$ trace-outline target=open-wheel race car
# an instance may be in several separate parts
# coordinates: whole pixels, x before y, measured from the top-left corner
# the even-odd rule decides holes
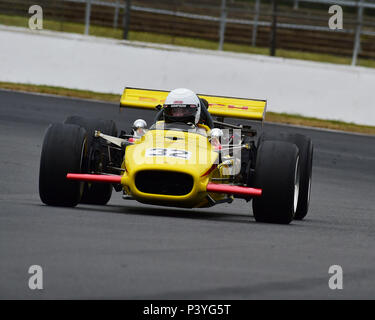
[[[167,121],[167,116],[178,110],[182,101],[173,101],[171,105],[165,105],[170,92],[144,89],[125,88],[120,104],[121,108],[143,108],[156,110],[155,122],[149,128],[144,120],[137,119],[130,130],[118,132],[114,121],[93,119],[70,115],[63,123],[50,124],[46,132],[42,149],[40,166],[39,193],[43,203],[54,206],[75,206],[80,203],[104,205],[110,200],[113,190],[121,192],[124,199],[133,199],[146,204],[188,208],[202,208],[221,203],[231,203],[236,197],[252,203],[253,213],[256,221],[288,224],[294,219],[303,219],[308,211],[310,198],[313,148],[311,139],[301,134],[273,133],[264,132],[263,125],[266,109],[266,100],[259,100],[203,95],[197,95],[198,102],[188,105],[190,113],[199,104],[199,118],[196,123],[173,121]],[[251,120],[260,125],[236,124],[225,122],[227,118]]]

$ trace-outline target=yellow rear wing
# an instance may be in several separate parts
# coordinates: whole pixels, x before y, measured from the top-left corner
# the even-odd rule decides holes
[[[213,116],[236,118],[263,121],[266,113],[266,100],[245,99],[241,98],[226,97],[206,95],[198,94],[199,97],[207,100],[209,104],[208,112]],[[124,88],[120,103],[121,107],[153,109],[158,105],[163,105],[169,91],[154,90],[133,88]]]

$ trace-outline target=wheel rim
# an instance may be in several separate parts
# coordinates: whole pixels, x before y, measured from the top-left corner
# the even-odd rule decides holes
[[[308,190],[307,203],[307,207],[308,207],[310,202],[311,188],[311,173],[309,176]]]
[[[306,209],[310,208],[309,207],[310,200],[311,194],[312,175],[312,167],[313,155],[313,151],[311,151],[310,163],[309,170],[309,178],[308,185],[307,202]]]
[[[293,211],[294,215],[296,211],[297,210],[299,193],[300,172],[299,165],[299,158],[298,156],[296,163],[294,179],[294,198],[293,202],[294,208],[294,213]]]

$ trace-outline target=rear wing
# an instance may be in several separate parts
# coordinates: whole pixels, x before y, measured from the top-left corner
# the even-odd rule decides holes
[[[263,121],[265,116],[267,101],[265,100],[248,99],[228,97],[217,96],[198,94],[199,97],[207,100],[209,105],[208,111],[213,116],[245,119]],[[169,91],[155,90],[132,88],[129,87],[125,88],[120,101],[120,107],[137,108],[154,109],[158,105],[163,105]]]

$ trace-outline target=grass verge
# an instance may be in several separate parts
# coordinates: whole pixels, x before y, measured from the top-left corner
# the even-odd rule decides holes
[[[16,91],[30,92],[37,93],[50,94],[67,97],[96,100],[110,102],[120,102],[120,96],[115,94],[99,93],[91,91],[83,90],[71,89],[59,87],[40,85],[25,84],[6,82],[0,82],[0,89],[6,89]]]
[[[270,122],[306,126],[352,132],[375,135],[375,127],[373,126],[358,125],[353,123],[349,123],[341,121],[331,120],[326,120],[298,115],[292,114],[267,112],[266,117],[266,121]],[[21,84],[17,83],[0,82],[0,88],[17,91],[41,93],[77,98],[98,100],[101,101],[119,103],[120,99],[120,95],[114,94],[101,93],[90,91],[72,89],[41,85]]]

